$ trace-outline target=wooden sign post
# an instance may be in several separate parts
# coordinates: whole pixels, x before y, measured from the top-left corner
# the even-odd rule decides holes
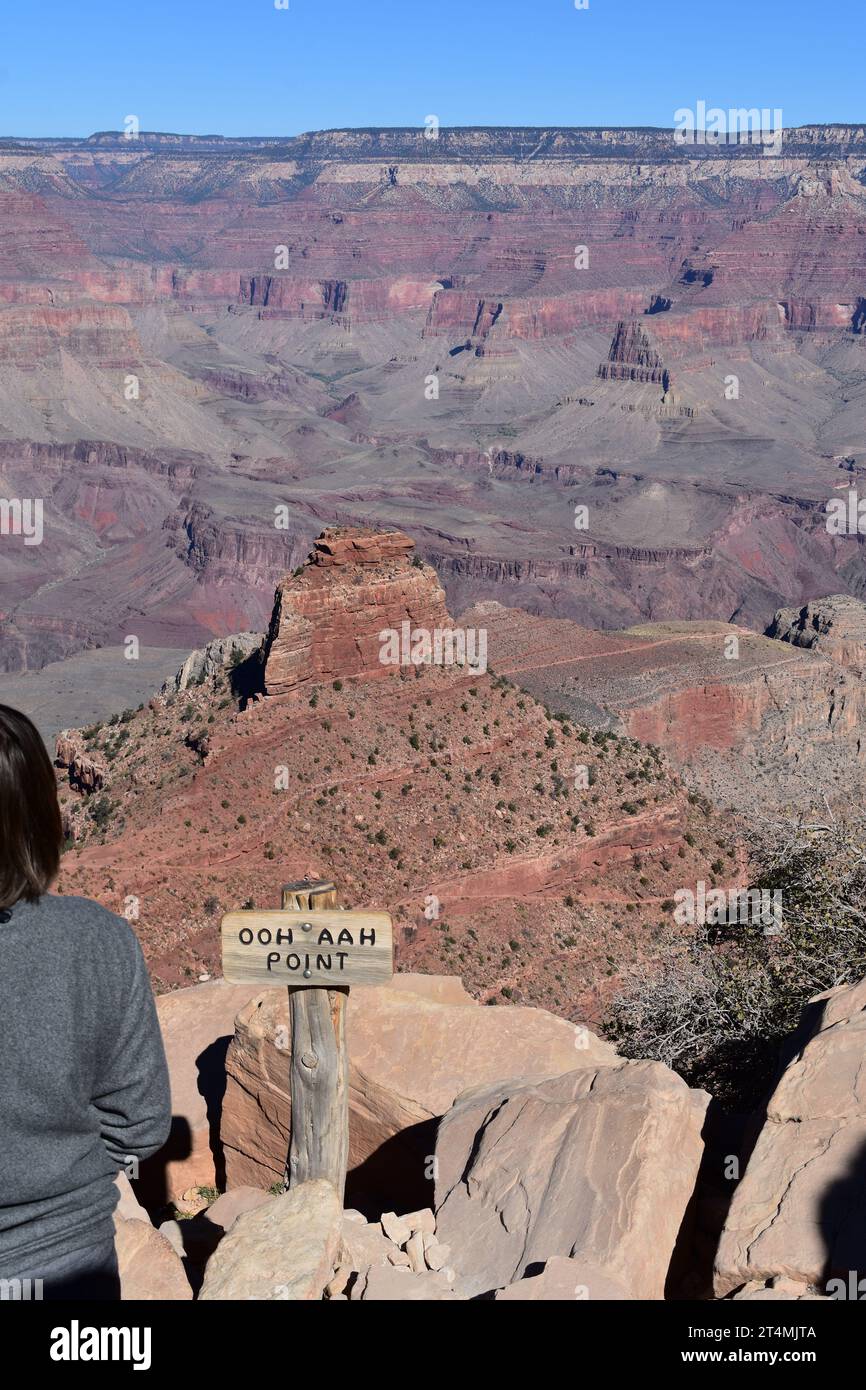
[[[222,920],[222,971],[227,982],[288,986],[291,1032],[291,1135],[286,1177],[289,1188],[314,1178],[327,1178],[343,1198],[348,1158],[348,1057],[345,1032],[345,1008],[350,985],[383,983],[393,976],[393,930],[389,914],[338,910],[336,889],[332,883],[303,881],[283,886],[281,911],[244,910],[227,914]]]

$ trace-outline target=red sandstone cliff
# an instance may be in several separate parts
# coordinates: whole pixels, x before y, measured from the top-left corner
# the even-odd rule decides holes
[[[318,681],[342,677],[379,678],[395,669],[380,659],[383,629],[399,630],[407,620],[413,628],[435,629],[451,627],[444,594],[432,568],[411,560],[413,541],[398,531],[370,532],[362,528],[329,527],[316,542],[305,571],[278,586],[266,648],[266,687],[269,695],[284,695]]]
[[[664,748],[674,763],[714,801],[751,817],[791,805],[802,813],[811,805],[823,806],[823,796],[840,805],[859,791],[866,755],[861,733],[866,717],[866,684],[861,675],[866,606],[844,595],[776,615],[777,641],[722,623],[657,623],[612,633],[593,632],[568,621],[543,620],[489,603],[464,613],[463,621],[487,624],[491,663],[552,706],[603,728],[613,722],[635,738]]]

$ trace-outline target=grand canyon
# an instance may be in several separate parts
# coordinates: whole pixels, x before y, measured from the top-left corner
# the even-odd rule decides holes
[[[862,478],[866,129],[817,126],[788,132],[780,158],[768,158],[749,144],[678,146],[665,131],[476,130],[327,132],[279,142],[101,134],[82,141],[5,141],[0,149],[0,476],[8,496],[44,498],[44,546],[4,545],[2,670],[20,674],[136,634],[147,650],[199,647],[210,637],[266,626],[276,580],[302,561],[323,524],[401,525],[436,568],[455,612],[479,598],[608,630],[656,620],[732,621],[762,632],[780,607],[863,589],[860,535],[828,534],[826,503]]]
[[[0,697],[34,718],[55,760],[65,837],[59,892],[92,897],[132,921],[154,982],[184,1145],[122,1195],[117,1224],[125,1297],[159,1299],[827,1301],[863,1260],[862,1159],[866,1117],[859,1070],[866,1009],[859,804],[866,759],[866,570],[857,494],[866,487],[866,125],[813,125],[787,130],[775,156],[747,141],[678,145],[671,131],[642,128],[351,129],[260,139],[146,133],[0,141]],[[395,980],[350,998],[349,1180],[345,1206],[325,1183],[280,1190],[293,1118],[286,1071],[286,995],[220,981],[220,916],[240,908],[275,908],[288,881],[334,882],[344,907],[388,911],[395,922]],[[790,960],[767,931],[742,945],[701,935],[675,908],[699,890],[782,892],[796,926]],[[482,634],[484,660],[384,659],[383,632]],[[814,940],[842,912],[846,939],[826,958]],[[269,1241],[282,1273],[261,1272]]]

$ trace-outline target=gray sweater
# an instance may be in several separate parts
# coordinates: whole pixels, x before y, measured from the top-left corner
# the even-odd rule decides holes
[[[0,1277],[7,1277],[113,1236],[112,1214],[118,1198],[114,1180],[119,1168],[157,1152],[168,1136],[171,1114],[168,1074],[151,985],[138,941],[128,923],[87,899],[46,895],[34,903],[18,902],[8,915],[0,912]]]

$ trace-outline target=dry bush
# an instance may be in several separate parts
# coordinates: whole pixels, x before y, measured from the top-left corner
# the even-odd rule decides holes
[[[779,936],[766,936],[759,924],[687,928],[670,931],[663,965],[653,974],[634,971],[613,1003],[603,1026],[625,1056],[657,1058],[681,1074],[692,1085],[704,1087],[730,1108],[740,1109],[758,1105],[773,1082],[780,1042],[796,1026],[801,1008],[810,997],[838,985],[858,982],[866,973],[866,821],[829,818],[821,824],[787,821],[764,827],[752,847],[752,888],[781,892],[783,921]]]

